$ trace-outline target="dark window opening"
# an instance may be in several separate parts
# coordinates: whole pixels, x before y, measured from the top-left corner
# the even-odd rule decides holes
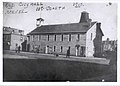
[[[30,36],[28,36],[28,41],[30,41]]]
[[[70,47],[69,45],[69,49],[70,51]]]
[[[41,35],[39,35],[39,42],[41,39]]]
[[[61,52],[63,52],[63,46],[61,46]]]
[[[55,37],[54,41],[56,41],[56,34]]]
[[[49,40],[49,34],[48,36],[48,42]]]
[[[32,41],[34,41],[35,35],[32,35]]]
[[[77,39],[79,42],[80,38],[80,34],[77,35]]]
[[[91,41],[92,39],[92,32],[91,34]]]
[[[56,46],[54,46],[54,53],[56,49]]]
[[[61,36],[61,41],[63,41],[63,33]]]
[[[69,34],[69,41],[71,41],[71,34]]]

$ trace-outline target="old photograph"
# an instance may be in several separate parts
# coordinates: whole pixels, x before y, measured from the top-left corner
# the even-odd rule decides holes
[[[13,2],[3,2],[3,82],[117,82],[117,40],[118,42],[117,35],[117,5],[119,4],[113,2],[97,3],[92,3],[70,2]]]

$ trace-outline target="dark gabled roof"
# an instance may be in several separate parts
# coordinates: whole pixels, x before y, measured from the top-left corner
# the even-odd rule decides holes
[[[78,23],[64,24],[50,25],[45,25],[38,27],[29,33],[28,35],[37,34],[41,34],[54,33],[52,34],[57,33],[74,33],[78,32],[85,33],[97,22],[91,22],[91,26],[90,27],[88,23]]]

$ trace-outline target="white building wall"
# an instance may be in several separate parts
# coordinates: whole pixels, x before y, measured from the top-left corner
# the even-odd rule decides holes
[[[96,36],[96,24],[95,24],[87,31],[86,36],[86,57],[88,57],[93,56],[94,52],[94,42],[93,41]],[[92,35],[92,40],[91,37],[91,33]]]
[[[10,50],[15,50],[16,46],[17,43],[19,47],[20,45],[22,51],[22,47],[21,43],[24,42],[25,38],[25,36],[21,35],[12,34],[11,37],[11,41]],[[22,39],[21,40],[21,38],[22,38]]]

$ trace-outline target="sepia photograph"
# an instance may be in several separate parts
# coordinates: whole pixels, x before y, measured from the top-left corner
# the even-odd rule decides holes
[[[3,2],[3,61],[3,82],[117,82],[117,47],[118,43],[117,32],[117,25],[118,13],[117,15],[118,4],[114,2],[93,3],[81,2]]]

